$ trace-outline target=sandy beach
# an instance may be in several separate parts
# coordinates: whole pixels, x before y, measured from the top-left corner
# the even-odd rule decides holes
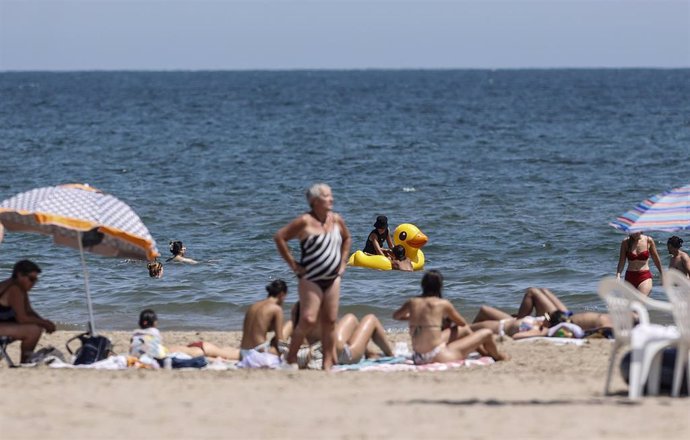
[[[0,383],[4,404],[0,414],[1,438],[416,438],[560,438],[564,439],[603,438],[687,438],[690,434],[690,399],[647,398],[633,404],[626,399],[626,386],[617,373],[613,386],[614,396],[602,396],[610,346],[608,340],[593,340],[584,346],[556,346],[547,342],[502,342],[500,347],[513,357],[509,362],[442,372],[345,372],[240,370],[218,371],[136,370],[118,371],[62,370],[45,367],[8,369],[0,366]],[[176,344],[201,339],[223,345],[239,344],[239,332],[163,332],[167,344]],[[63,350],[70,331],[45,336],[40,345],[53,345]],[[103,332],[114,341],[116,351],[126,352],[129,332]],[[393,333],[392,340],[408,341],[406,333]],[[10,355],[17,357],[18,344],[12,344]]]

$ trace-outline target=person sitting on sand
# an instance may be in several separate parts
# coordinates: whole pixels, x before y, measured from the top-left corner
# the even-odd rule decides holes
[[[48,333],[53,333],[56,329],[55,324],[51,321],[43,318],[32,308],[28,294],[38,281],[41,270],[39,266],[30,260],[21,260],[15,264],[10,278],[0,282],[0,336],[4,336],[21,341],[21,363],[28,363],[39,340],[44,330]]]
[[[185,245],[180,241],[170,241],[170,251],[173,256],[167,259],[166,262],[177,262],[191,264],[198,264],[197,261],[190,258],[185,257],[186,249]]]
[[[377,353],[370,351],[367,346],[371,340],[382,351],[385,356],[393,356],[392,346],[385,333],[384,327],[375,315],[369,314],[358,320],[354,314],[349,313],[341,317],[336,323],[335,334],[335,358],[338,365],[354,364],[358,363],[364,358],[371,358],[376,357]],[[319,364],[322,357],[321,336],[320,327],[318,323],[307,336],[298,353],[298,365],[302,368],[320,368]],[[292,320],[286,323],[284,334],[290,335],[292,327],[298,323],[300,318],[300,305],[298,301],[292,308]]]
[[[413,362],[418,365],[436,362],[447,362],[465,359],[472,351],[477,351],[481,354],[491,356],[495,361],[508,360],[508,356],[498,351],[491,331],[487,329],[481,329],[470,332],[464,336],[449,343],[444,338],[442,324],[445,317],[449,318],[460,327],[468,326],[466,321],[453,306],[449,301],[442,298],[443,277],[440,272],[433,270],[426,272],[421,281],[422,291],[421,296],[410,299],[394,312],[393,318],[399,320],[408,320],[413,350]]]
[[[568,323],[576,325],[584,332],[592,332],[598,329],[605,329],[612,328],[612,323],[609,315],[595,312],[572,313],[567,308],[549,289],[530,287],[526,291],[517,313],[513,316],[496,308],[484,305],[480,309],[471,326],[472,330],[489,329],[501,336],[506,335],[518,339],[536,336],[547,336],[550,328],[554,327],[562,323]]]
[[[282,308],[288,289],[286,284],[281,278],[273,281],[266,286],[268,297],[250,306],[244,317],[240,354],[242,359],[254,352],[279,354],[278,343],[285,340],[283,334],[284,320]],[[269,341],[267,335],[272,330],[275,334],[274,338]]]
[[[683,273],[687,276],[690,276],[690,256],[679,248],[682,248],[683,240],[677,236],[671,236],[667,242],[667,248],[671,258],[669,264],[669,268],[673,268]]]
[[[407,271],[413,271],[412,263],[410,259],[406,257],[405,248],[401,245],[397,245],[393,247],[391,261],[392,269],[396,270]]]
[[[137,358],[146,355],[162,364],[164,359],[173,353],[183,353],[193,357],[205,356],[211,358],[221,358],[229,360],[239,360],[239,350],[231,347],[221,348],[209,342],[198,341],[185,346],[164,346],[162,336],[157,327],[158,323],[158,319],[156,313],[151,309],[145,309],[140,313],[139,320],[139,329],[135,330],[131,336],[129,354]]]

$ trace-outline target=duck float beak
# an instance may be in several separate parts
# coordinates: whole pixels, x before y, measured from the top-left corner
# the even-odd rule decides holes
[[[428,238],[425,234],[420,231],[419,233],[415,235],[412,239],[406,241],[407,244],[414,248],[419,249],[422,247],[428,242]]]

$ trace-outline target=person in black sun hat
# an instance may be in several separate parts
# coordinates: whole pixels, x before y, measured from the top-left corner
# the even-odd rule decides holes
[[[374,229],[370,233],[365,244],[363,251],[365,253],[373,255],[382,255],[390,257],[393,257],[391,250],[394,247],[390,234],[387,217],[383,215],[379,215],[374,224]],[[388,244],[388,249],[383,249],[384,242]]]

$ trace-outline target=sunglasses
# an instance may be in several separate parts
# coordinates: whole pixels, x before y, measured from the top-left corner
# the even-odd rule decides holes
[[[30,282],[35,284],[38,280],[38,278],[37,276],[29,275],[25,275],[25,276]]]

